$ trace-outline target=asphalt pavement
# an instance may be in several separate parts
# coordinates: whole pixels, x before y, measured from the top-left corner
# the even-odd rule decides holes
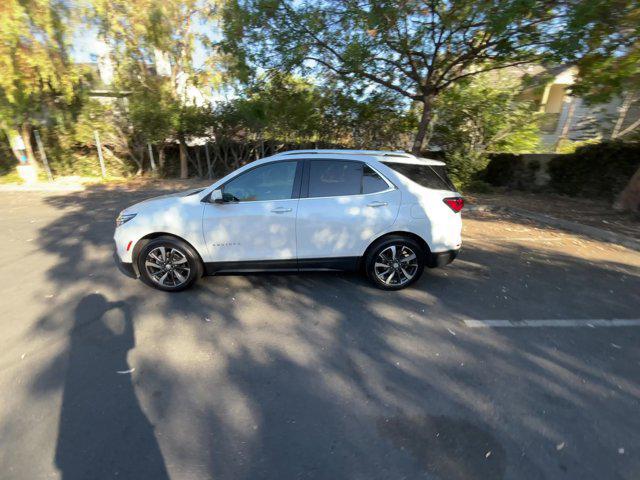
[[[640,321],[640,267],[640,253],[502,214],[475,214],[465,217],[464,249],[452,266],[427,271],[414,287],[396,293],[377,290],[356,274],[322,273],[207,277],[191,290],[175,294],[161,293],[119,273],[112,260],[113,219],[121,208],[161,191],[144,189],[90,187],[86,192],[0,192],[1,287],[0,302],[0,479],[441,479],[640,479]],[[606,323],[614,318],[631,322]]]

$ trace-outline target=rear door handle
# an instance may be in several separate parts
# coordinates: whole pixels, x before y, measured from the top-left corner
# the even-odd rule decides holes
[[[277,207],[279,208],[272,209],[271,212],[279,214],[289,212],[293,211],[292,210],[292,208]]]
[[[375,201],[368,204],[366,205],[369,207],[378,207],[387,206],[388,204],[387,202]]]

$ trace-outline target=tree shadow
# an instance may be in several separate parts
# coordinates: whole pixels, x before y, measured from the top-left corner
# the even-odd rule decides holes
[[[82,453],[81,436],[88,436],[87,450],[97,451],[98,440],[140,438],[148,454],[126,454],[122,468],[112,453],[105,454],[104,465],[114,461],[124,476],[136,468],[158,467],[158,473],[137,478],[162,478],[167,476],[152,428],[139,406],[129,376],[113,373],[128,370],[125,354],[134,341],[107,333],[100,325],[116,314],[131,317],[135,305],[145,303],[135,318],[147,348],[136,360],[136,389],[149,415],[169,431],[159,439],[171,467],[193,478],[356,478],[555,478],[561,475],[588,478],[632,478],[640,469],[632,445],[638,443],[639,419],[630,414],[637,406],[637,332],[627,330],[626,339],[610,329],[597,332],[535,329],[531,331],[465,330],[461,319],[580,318],[635,318],[640,300],[640,268],[624,261],[592,262],[575,255],[506,243],[490,246],[481,242],[468,242],[456,263],[443,269],[427,272],[414,288],[398,292],[379,292],[356,274],[261,275],[206,278],[189,291],[166,295],[121,277],[110,260],[114,217],[119,209],[156,191],[123,195],[98,191],[47,200],[66,212],[40,230],[40,246],[57,261],[46,271],[50,279],[63,287],[74,287],[94,272],[90,286],[122,300],[111,304],[103,296],[80,294],[40,321],[35,332],[49,337],[66,330],[66,312],[75,308],[70,350],[84,365],[68,371],[59,438],[55,462],[69,478],[80,478],[88,462],[71,458],[75,448]],[[62,365],[56,358],[36,383],[35,394],[42,396]],[[85,396],[106,410],[114,425],[102,421],[92,408],[82,407]],[[625,438],[628,455],[608,453],[610,438]],[[120,415],[135,427],[131,432],[119,430]],[[79,386],[67,401],[68,382]],[[567,449],[555,450],[558,443],[567,442]]]

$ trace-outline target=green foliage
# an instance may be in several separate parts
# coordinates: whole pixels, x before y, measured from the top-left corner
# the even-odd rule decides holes
[[[560,193],[571,195],[612,199],[625,187],[631,177],[640,166],[640,143],[605,142],[595,145],[587,145],[577,148],[574,153],[556,156],[550,161],[548,169],[551,177],[550,185]]]
[[[359,100],[330,87],[323,89],[328,104],[327,117],[327,123],[330,129],[328,133],[339,132],[342,142],[349,144],[354,148],[369,149],[405,149],[410,143],[410,139],[417,126],[418,120],[414,112],[405,108],[396,94],[384,91],[377,91]]]
[[[468,185],[477,178],[491,152],[529,152],[537,150],[537,116],[530,105],[517,99],[521,86],[495,73],[501,69],[526,62],[575,60],[580,71],[575,91],[595,102],[637,87],[640,76],[640,9],[636,0],[543,2],[533,0],[422,2],[391,0],[299,0],[82,0],[4,0],[0,5],[0,129],[39,129],[55,172],[93,173],[96,168],[94,131],[99,131],[110,170],[126,174],[143,170],[146,144],[171,145],[197,135],[261,145],[266,138],[293,143],[321,142],[360,148],[406,149],[414,133],[413,151],[419,151],[424,137],[444,150],[455,181]],[[94,27],[107,46],[115,69],[114,91],[127,92],[127,97],[101,103],[87,95],[91,74],[72,62],[68,53],[74,28]],[[213,108],[205,103],[191,101],[185,91],[196,86],[205,96],[220,85],[227,91],[236,86],[236,97]],[[13,164],[5,144],[1,164]],[[197,49],[204,53],[204,62],[194,62]]]
[[[317,86],[304,79],[279,72],[272,72],[259,77],[245,89],[240,97],[219,106],[216,112],[216,131],[218,135],[237,136],[241,135],[258,138],[277,138],[287,142],[320,141],[338,143],[356,148],[361,147],[400,148],[402,143],[406,144],[406,135],[413,129],[415,120],[412,114],[401,110],[396,97],[379,92],[359,100],[328,85]]]
[[[18,173],[16,166],[6,170],[0,169],[0,184],[25,184],[24,180]],[[38,181],[44,182],[48,179],[46,174],[44,170],[40,169],[37,174]]]
[[[579,148],[583,146],[590,145],[599,144],[602,140],[598,138],[593,138],[595,139],[591,139],[580,141],[573,141],[569,139],[561,139],[559,143],[556,148],[555,152],[561,154],[568,154],[573,153]]]
[[[160,82],[156,82],[156,88],[134,88],[132,94],[128,97],[129,113],[129,117],[131,121],[133,130],[145,140],[150,143],[164,142],[175,130],[175,126],[179,124],[177,117],[179,116],[179,106],[173,99],[171,94]]]
[[[555,45],[562,52],[570,51],[568,57],[574,60],[579,69],[579,73],[576,84],[572,87],[574,93],[583,97],[593,103],[603,102],[630,89],[637,91],[640,87],[640,4],[635,0],[590,0],[590,2],[577,2],[570,11],[569,21],[563,39]]]
[[[434,100],[459,82],[484,72],[538,60],[550,53],[549,46],[561,37],[566,11],[572,5],[561,2],[548,3],[531,0],[497,1],[480,2],[472,0],[437,1],[424,3],[395,0],[332,0],[326,1],[248,0],[228,2],[225,13],[225,39],[221,46],[226,53],[236,55],[239,70],[273,68],[313,74],[320,78],[332,77],[347,85],[355,85],[362,89],[390,91],[420,105],[421,120],[417,126],[413,150],[418,152],[429,129]],[[570,49],[570,43],[562,46],[564,53]]]
[[[323,99],[317,88],[305,80],[280,73],[273,73],[259,77],[242,92],[242,96],[218,108],[219,120],[219,128],[230,133],[236,133],[243,130],[260,138],[280,138],[285,141],[293,141],[301,139],[313,139],[322,136],[322,110]]]
[[[4,175],[13,169],[17,161],[14,156],[9,146],[9,139],[4,131],[0,130],[0,175]]]
[[[0,128],[14,128],[25,122],[42,121],[49,110],[68,107],[74,100],[78,86],[83,77],[83,70],[70,62],[68,57],[69,29],[73,24],[65,2],[60,0],[23,1],[15,0],[4,0],[0,10],[2,20],[0,24],[0,112]]]
[[[435,125],[431,142],[445,151],[450,174],[463,184],[469,182],[475,174],[487,165],[487,153],[492,152],[518,153],[535,151],[538,147],[539,135],[537,115],[532,104],[518,99],[522,86],[516,81],[493,73],[481,75],[451,87],[440,96],[435,105]]]
[[[521,156],[516,154],[503,153],[505,154],[492,154],[485,170],[482,175],[485,181],[494,186],[501,187],[505,187],[510,185],[515,177],[517,172],[522,170],[524,167],[524,163]]]
[[[479,179],[476,179],[471,181],[467,184],[463,186],[464,192],[467,192],[481,194],[491,194],[494,190],[491,184]]]

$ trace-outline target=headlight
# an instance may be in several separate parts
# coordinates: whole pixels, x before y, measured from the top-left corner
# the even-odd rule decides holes
[[[126,214],[120,213],[116,219],[116,227],[118,227],[129,221],[133,219],[137,214],[133,213],[134,214]]]

